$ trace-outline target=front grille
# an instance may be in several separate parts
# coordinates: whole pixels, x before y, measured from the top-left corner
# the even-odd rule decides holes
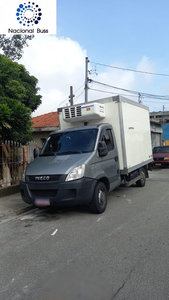
[[[27,175],[28,181],[33,182],[44,182],[55,181],[59,181],[62,175],[29,175],[28,177]]]
[[[35,198],[45,198],[56,197],[57,193],[57,190],[53,189],[55,190],[48,189],[50,190],[42,190],[30,189],[31,196]]]
[[[164,157],[160,158],[154,158],[154,161],[163,161],[164,159]]]

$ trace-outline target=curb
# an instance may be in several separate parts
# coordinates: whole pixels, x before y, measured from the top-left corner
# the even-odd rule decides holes
[[[14,185],[7,187],[0,188],[0,198],[14,194],[19,193],[20,191],[19,184],[15,185]]]

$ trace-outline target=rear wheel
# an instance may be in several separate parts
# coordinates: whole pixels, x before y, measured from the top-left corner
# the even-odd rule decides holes
[[[144,169],[141,169],[140,175],[142,175],[142,178],[136,182],[136,185],[139,187],[144,187],[146,182],[146,178],[145,171]]]
[[[102,182],[98,182],[95,188],[95,189],[92,201],[91,202],[90,207],[93,212],[96,213],[100,214],[104,212],[107,206],[107,192],[105,184]]]

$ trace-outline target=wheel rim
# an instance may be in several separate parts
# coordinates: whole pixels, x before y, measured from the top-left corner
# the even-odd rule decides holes
[[[98,197],[99,202],[100,206],[104,206],[106,199],[106,198],[105,194],[103,190],[99,190]]]
[[[145,180],[145,173],[143,172],[141,172],[142,176],[141,181],[144,182]]]

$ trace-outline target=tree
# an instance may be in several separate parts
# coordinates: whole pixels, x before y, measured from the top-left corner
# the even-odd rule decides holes
[[[41,98],[42,96],[38,94],[39,89],[37,86],[38,80],[33,76],[31,76],[24,66],[15,62],[13,62],[4,55],[0,55],[0,137],[4,140],[6,139],[20,142],[24,144],[32,139],[31,132],[32,132],[31,125],[31,114],[41,103]]]
[[[28,46],[27,41],[28,40],[32,40],[34,37],[34,35],[13,35],[12,37],[8,37],[4,35],[0,35],[0,47],[5,55],[10,59],[13,61],[21,59],[21,58],[23,54],[23,48],[26,46]]]
[[[27,142],[32,140],[32,136],[31,135],[32,131],[31,126],[32,125],[31,118],[31,110],[24,105],[18,100],[0,96],[0,137],[4,140],[10,140],[20,142],[25,145]]]

